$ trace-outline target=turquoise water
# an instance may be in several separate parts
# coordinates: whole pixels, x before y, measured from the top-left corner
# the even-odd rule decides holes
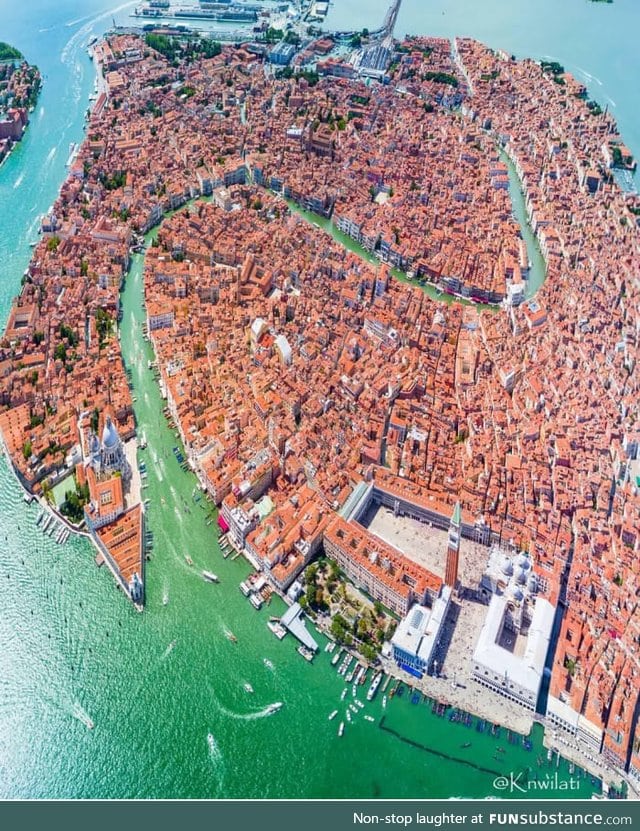
[[[36,507],[28,507],[4,459],[0,460],[0,797],[432,797],[493,795],[492,780],[499,773],[531,767],[534,776],[554,772],[534,735],[534,750],[508,744],[505,731],[499,739],[433,715],[426,703],[411,704],[407,692],[383,713],[380,696],[364,710],[376,719],[372,724],[359,715],[340,740],[336,734],[344,705],[339,702],[343,684],[322,652],[310,666],[296,652],[290,636],[280,643],[265,627],[269,614],[278,614],[284,606],[277,600],[257,613],[237,589],[248,568],[242,560],[222,560],[205,509],[193,501],[194,477],[181,471],[170,448],[177,442],[160,415],[162,408],[157,387],[146,361],[152,356],[142,336],[141,258],[136,258],[123,297],[122,346],[134,385],[138,425],[145,431],[150,445],[142,455],[149,471],[149,525],[155,538],[151,561],[147,564],[147,606],[142,616],[131,608],[105,569],[96,569],[93,550],[83,539],[57,547],[35,525]],[[112,13],[108,4],[101,2],[31,2],[27,11],[15,5],[3,10],[1,35],[39,65],[46,83],[26,137],[0,169],[0,313],[4,321],[30,255],[29,241],[36,238],[37,217],[50,206],[65,175],[69,142],[80,140],[93,71],[83,45],[116,19],[125,23],[129,8]],[[591,28],[583,24],[581,42],[594,43],[605,12],[628,8],[629,17],[620,38],[623,45],[636,22],[636,11],[622,0],[603,7],[583,4],[594,12]],[[608,88],[629,121],[637,120],[630,98],[613,93],[616,77],[600,71],[601,55],[581,64]],[[538,36],[532,29],[530,51],[534,54],[549,25],[539,4]],[[215,587],[198,576],[202,567],[214,570],[222,580]],[[492,45],[516,46],[500,40],[504,19],[499,19]],[[417,28],[428,28],[435,4],[415,24]],[[280,700],[281,711],[267,716],[266,706]],[[363,26],[366,17],[351,3],[355,19]],[[512,2],[508,14],[532,8]],[[403,28],[411,3],[406,2],[399,23]],[[232,629],[239,641],[235,645],[223,633]],[[326,717],[336,707],[341,715],[331,722]],[[545,51],[562,58],[552,42]],[[256,693],[250,695],[242,687],[248,681]],[[463,17],[467,28],[476,10]],[[273,662],[274,671],[265,666],[264,657]],[[583,778],[584,796],[591,785]],[[196,565],[187,566],[187,552]]]

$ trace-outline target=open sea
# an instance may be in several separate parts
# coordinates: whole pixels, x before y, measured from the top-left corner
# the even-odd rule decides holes
[[[531,779],[568,771],[565,761],[548,761],[539,730],[534,730],[531,749],[480,730],[436,716],[426,701],[413,702],[409,690],[382,709],[382,692],[337,737],[337,727],[352,696],[339,700],[344,686],[324,651],[310,665],[298,655],[290,635],[280,643],[265,626],[269,616],[281,614],[285,605],[277,599],[257,613],[237,588],[250,569],[243,560],[223,560],[204,500],[194,501],[195,478],[182,470],[172,451],[177,441],[161,415],[163,404],[147,361],[153,357],[142,335],[142,259],[137,256],[126,282],[123,298],[122,347],[131,374],[139,429],[147,435],[148,448],[140,454],[147,467],[148,526],[153,534],[152,560],[147,564],[146,609],[140,616],[117,589],[108,570],[95,567],[93,547],[77,538],[60,547],[36,527],[37,507],[27,505],[4,457],[0,459],[0,798],[289,797],[498,797],[492,783],[497,776],[525,770]],[[38,219],[51,205],[65,176],[70,142],[80,142],[94,74],[86,49],[88,40],[116,23],[129,24],[134,3],[116,5],[102,0],[35,0],[25,5],[0,0],[0,39],[18,47],[44,74],[44,88],[24,139],[0,168],[0,316],[3,327],[37,236]],[[640,153],[640,117],[636,108],[640,6],[633,0],[615,0],[613,5],[576,0],[510,0],[404,0],[395,34],[470,35],[520,56],[552,57],[587,83],[591,96],[614,109],[625,141]],[[334,0],[326,23],[332,29],[375,28],[383,18],[387,4],[379,0]],[[199,574],[204,567],[220,575],[220,585],[207,584]],[[588,796],[595,783],[582,775],[579,796]],[[284,704],[276,713],[268,709],[275,701]],[[331,722],[327,715],[336,708],[340,714]]]

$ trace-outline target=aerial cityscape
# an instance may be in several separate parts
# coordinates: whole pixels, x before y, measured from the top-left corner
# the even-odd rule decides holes
[[[599,98],[587,72],[569,71],[561,54],[519,55],[466,34],[463,19],[450,24],[461,34],[401,33],[402,0],[379,4],[379,17],[334,27],[330,17],[348,2],[147,2],[86,10],[71,2],[50,30],[73,31],[52,65],[17,41],[0,45],[0,190],[6,221],[8,253],[0,366],[5,551],[0,567],[3,604],[25,647],[6,652],[7,691],[17,710],[0,712],[0,742],[7,745],[3,797],[297,796],[295,776],[284,761],[289,743],[314,739],[337,767],[335,776],[311,758],[300,763],[304,796],[501,796],[491,784],[506,771],[522,771],[525,795],[571,798],[637,798],[640,793],[640,621],[638,617],[640,526],[640,432],[637,371],[640,255],[634,145],[619,126],[616,102]],[[51,751],[21,770],[31,719],[39,712],[51,728]],[[121,774],[89,774],[89,760],[125,756],[129,720],[134,751]],[[49,109],[78,126],[72,142],[47,136]],[[145,772],[168,763],[173,742],[183,742],[185,758],[143,781]],[[50,179],[48,194],[22,195],[24,179]],[[57,738],[77,730],[72,752],[55,762]],[[581,13],[607,18],[617,5],[593,3]],[[151,737],[150,713],[162,713],[167,732]],[[48,77],[68,70],[66,86]],[[388,767],[404,771],[385,783]],[[45,97],[71,95],[66,105]]]

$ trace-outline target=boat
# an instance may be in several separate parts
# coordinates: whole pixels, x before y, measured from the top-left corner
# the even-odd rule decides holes
[[[331,712],[328,717],[328,720],[333,720],[337,714],[338,712],[338,710],[336,709]]]
[[[248,693],[253,694],[254,690],[250,683],[247,682],[243,684],[243,686],[244,690]]]
[[[347,693],[347,688],[345,687],[342,692],[340,701],[344,701],[345,698]]]
[[[263,603],[262,599],[258,594],[252,593],[249,598],[250,601],[256,610],[258,610],[262,607]]]
[[[387,702],[387,697],[385,694],[383,697],[382,704],[383,708],[386,708]]]
[[[374,722],[375,718],[368,714],[367,713],[364,717],[366,721]]]
[[[203,569],[202,574],[205,581],[215,583],[219,583],[219,578],[214,573],[204,570]]]
[[[190,556],[186,555],[185,556],[185,560],[188,565],[191,566],[193,565],[193,561]]]
[[[77,149],[77,144],[71,141],[69,149],[69,154],[68,158],[66,162],[66,166],[69,167],[73,164],[75,157]]]
[[[331,663],[332,666],[335,666],[338,662],[340,658],[341,653],[337,652],[332,658]]]
[[[162,601],[163,605],[167,605],[169,601],[169,596],[167,591],[165,591],[163,595],[163,597]]]
[[[242,581],[239,585],[239,587],[244,596],[247,597],[249,596],[251,592],[251,588],[250,587],[247,583],[246,581]]]
[[[344,730],[344,722],[341,722],[338,729],[338,736],[341,737],[343,736]]]
[[[350,710],[347,710],[346,713],[346,717],[349,722],[353,721],[352,720],[352,718]]]
[[[349,710],[355,714],[357,714],[358,711],[354,704],[350,704],[349,706]]]
[[[471,747],[472,742],[466,742],[459,746],[464,749]]]
[[[233,643],[237,643],[237,638],[234,634],[234,633],[229,630],[225,628],[224,631],[225,636]]]
[[[356,699],[355,703],[356,705],[359,709],[363,709],[364,708],[364,704],[360,700]]]
[[[268,658],[264,658],[263,661],[265,667],[271,670],[275,669],[274,665]]]
[[[307,661],[311,662],[314,656],[314,652],[306,647],[302,645],[300,645],[297,650],[299,654],[301,654]]]
[[[278,639],[282,640],[286,635],[286,630],[284,626],[280,623],[276,621],[271,620],[267,622],[268,628],[275,634]]]
[[[270,714],[274,713],[278,711],[282,708],[283,704],[282,702],[275,702],[271,704],[266,708],[266,714]]]
[[[373,699],[376,693],[382,679],[382,672],[379,672],[373,679],[366,696],[367,700],[370,701]]]

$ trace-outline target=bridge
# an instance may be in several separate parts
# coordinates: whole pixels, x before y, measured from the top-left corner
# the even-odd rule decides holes
[[[382,28],[382,33],[384,37],[392,37],[395,27],[402,0],[394,0],[387,11]]]

